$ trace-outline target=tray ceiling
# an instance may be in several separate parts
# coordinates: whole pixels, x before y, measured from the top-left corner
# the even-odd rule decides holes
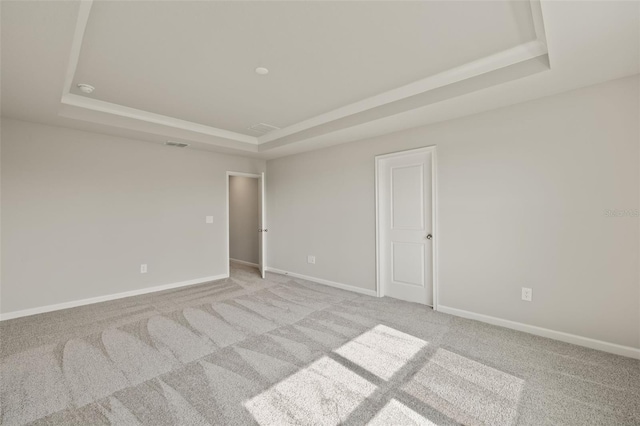
[[[306,139],[359,125],[550,69],[540,5],[537,1],[397,2],[132,2],[82,1],[80,5],[59,115],[66,118],[184,141],[196,145],[259,153],[301,142]],[[251,127],[261,123],[280,128],[265,134],[254,132]],[[92,94],[82,93],[76,85],[83,83],[97,88]],[[257,75],[256,67],[268,67],[269,75]]]
[[[125,2],[73,0],[63,2],[41,1],[0,1],[1,116],[163,144],[168,140],[190,144],[190,148],[265,158],[274,158],[460,117],[640,73],[640,2],[599,1],[582,2],[528,1],[323,2]],[[75,90],[78,83],[93,84],[97,89],[89,96]],[[252,72],[261,65],[271,70],[264,76]],[[257,125],[268,133],[250,133],[247,127]],[[259,123],[281,127],[274,130]]]
[[[530,5],[527,1],[452,2],[94,2],[88,15],[70,93],[250,136],[260,136],[249,127],[260,122],[284,128],[345,106],[532,41],[537,39]],[[75,87],[79,83],[89,83],[97,88],[90,96],[82,93]],[[269,75],[258,75],[253,71],[260,66],[270,69]]]
[[[483,1],[367,2],[125,2],[72,0],[68,1],[0,1],[1,112],[4,117],[78,129],[117,137],[163,144],[168,140],[190,144],[189,148],[270,159],[461,117],[640,73],[640,3],[611,1],[570,2],[514,0],[510,2]],[[265,133],[250,134],[246,127],[264,123],[282,128]],[[79,82],[97,86],[90,96],[74,91]],[[259,65],[271,69],[265,77],[252,72]],[[229,78],[208,78],[215,72],[226,72]],[[255,84],[253,93],[243,81]],[[233,105],[247,105],[232,111]]]

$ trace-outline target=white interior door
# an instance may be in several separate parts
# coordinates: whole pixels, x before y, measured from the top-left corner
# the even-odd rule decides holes
[[[379,285],[381,285],[382,295],[433,306],[433,183],[433,147],[382,156],[377,158],[378,222]]]
[[[262,278],[265,279],[266,265],[266,241],[268,229],[266,223],[266,209],[265,186],[265,175],[264,171],[259,179],[259,187],[258,191],[259,203],[259,242],[259,267]]]

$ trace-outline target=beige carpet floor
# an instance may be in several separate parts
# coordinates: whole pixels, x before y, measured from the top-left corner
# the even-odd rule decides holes
[[[434,312],[427,307],[386,298],[369,297],[271,273],[263,281],[251,267],[234,266],[229,279],[168,291],[1,322],[0,417],[2,425],[41,424],[114,425],[207,425],[211,424],[384,425],[640,425],[640,362],[638,361]]]

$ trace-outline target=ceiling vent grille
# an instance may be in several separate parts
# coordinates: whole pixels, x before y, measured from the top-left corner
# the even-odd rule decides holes
[[[190,145],[189,144],[178,142],[171,141],[167,141],[165,144],[165,145],[174,147],[183,148],[184,148]]]
[[[249,127],[249,130],[262,135],[266,134],[272,131],[280,129],[278,127],[263,123],[259,123],[253,125]]]

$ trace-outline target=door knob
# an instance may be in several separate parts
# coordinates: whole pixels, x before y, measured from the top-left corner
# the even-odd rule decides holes
[[[432,238],[432,234],[428,234],[426,237],[426,239],[431,240]]]

